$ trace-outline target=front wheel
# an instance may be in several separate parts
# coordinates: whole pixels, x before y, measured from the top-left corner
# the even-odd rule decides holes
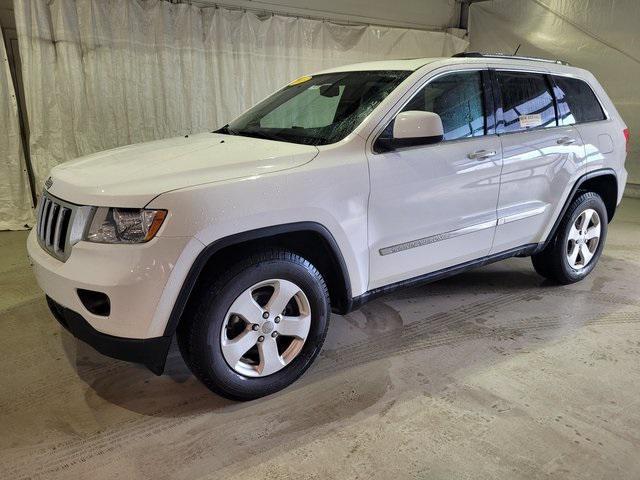
[[[302,257],[286,250],[270,250],[251,255],[229,269],[200,294],[199,305],[192,317],[184,319],[178,331],[178,341],[184,358],[192,372],[211,390],[225,397],[237,400],[249,400],[273,393],[291,384],[309,367],[319,352],[326,336],[330,311],[328,291],[323,278],[314,266]]]
[[[604,247],[608,226],[608,220],[606,208],[600,196],[593,192],[588,192],[580,195],[571,203],[554,236],[543,251],[532,256],[533,266],[540,275],[563,284],[570,284],[581,280],[587,276],[595,267]]]

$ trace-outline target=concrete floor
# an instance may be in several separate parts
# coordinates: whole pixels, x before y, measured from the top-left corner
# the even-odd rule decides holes
[[[592,478],[639,479],[640,469],[640,200],[626,199],[611,228],[601,264],[586,281],[567,287],[550,286],[534,273],[528,259],[513,259],[433,284],[382,298],[345,317],[334,316],[324,351],[308,373],[293,386],[269,398],[242,404],[229,402],[210,393],[189,374],[176,349],[172,349],[165,376],[157,377],[141,367],[103,357],[62,330],[49,314],[25,259],[25,233],[0,233],[0,478],[139,478],[170,479],[180,478],[447,479]]]

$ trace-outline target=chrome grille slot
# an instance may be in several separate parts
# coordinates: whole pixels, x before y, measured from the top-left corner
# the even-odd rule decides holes
[[[38,222],[39,228],[39,238],[44,239],[46,224],[46,220],[48,217],[48,213],[51,205],[51,201],[47,198],[43,198],[44,204],[41,220],[40,218]]]
[[[36,230],[38,241],[41,247],[53,256],[62,261],[66,261],[70,254],[71,247],[81,239],[81,233],[88,218],[91,208],[75,205],[56,198],[44,191],[37,212],[37,219]]]
[[[66,236],[67,238],[66,232],[69,226],[68,222],[71,211],[68,207],[61,207],[60,213],[59,213],[56,226],[53,244],[54,250],[57,254],[62,254],[64,251]]]
[[[60,207],[58,204],[52,202],[47,220],[47,223],[45,237],[45,243],[48,247],[52,247],[53,243],[53,239],[55,232],[53,228],[55,226],[57,217]]]

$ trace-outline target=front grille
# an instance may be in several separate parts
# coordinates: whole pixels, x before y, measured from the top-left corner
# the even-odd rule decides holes
[[[80,240],[91,207],[83,207],[63,201],[45,192],[42,196],[38,207],[36,229],[38,241],[42,248],[55,257],[62,261],[66,261],[69,256],[72,245]]]
[[[71,209],[60,204],[50,198],[43,198],[42,204],[38,215],[37,232],[41,243],[48,250],[53,252],[55,256],[60,256],[64,255],[66,239],[71,213]]]

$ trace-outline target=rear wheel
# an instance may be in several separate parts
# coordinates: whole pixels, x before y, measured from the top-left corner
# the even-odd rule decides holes
[[[328,291],[324,280],[315,267],[302,257],[284,250],[271,250],[255,254],[235,265],[205,289],[198,300],[199,305],[192,317],[184,319],[178,331],[179,342],[185,361],[196,376],[213,391],[228,398],[239,400],[249,400],[273,393],[292,383],[308,368],[319,352],[326,334],[330,312]]]
[[[570,205],[554,236],[543,251],[532,256],[532,262],[535,269],[540,275],[563,284],[573,283],[583,279],[594,269],[603,249],[608,227],[608,221],[606,208],[600,196],[593,192],[588,192],[580,195]]]

